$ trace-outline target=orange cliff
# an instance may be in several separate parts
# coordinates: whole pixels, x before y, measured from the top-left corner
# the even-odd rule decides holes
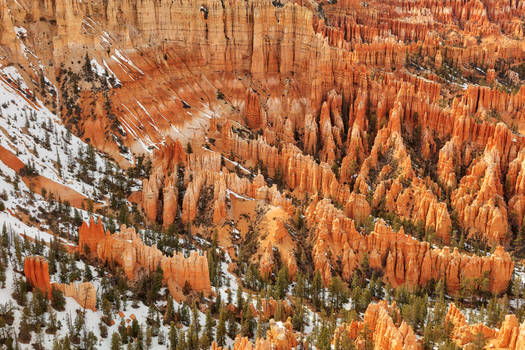
[[[402,229],[396,233],[380,219],[376,221],[373,232],[364,236],[356,230],[353,220],[346,217],[341,210],[334,207],[327,199],[312,202],[305,213],[307,225],[313,229],[313,248],[312,255],[315,268],[321,271],[325,283],[329,283],[335,263],[330,257],[340,257],[342,265],[342,277],[349,281],[354,270],[360,266],[366,253],[370,268],[383,272],[386,280],[394,287],[406,285],[411,286],[425,286],[431,281],[445,280],[448,293],[455,295],[459,294],[462,283],[480,280],[486,275],[489,279],[489,291],[498,295],[507,289],[513,270],[514,264],[509,254],[501,247],[497,247],[491,256],[472,256],[460,253],[455,249],[451,251],[448,247],[440,248],[432,248],[428,242],[420,242],[414,238],[405,234]],[[476,285],[477,289],[482,285]]]
[[[142,204],[146,217],[150,220],[154,222],[161,218],[163,226],[167,227],[174,222],[178,211],[178,166],[186,160],[186,154],[180,142],[176,141],[164,146],[154,153],[153,159],[152,170],[149,178],[143,180],[142,200]]]
[[[96,291],[92,283],[90,282],[79,283],[73,282],[69,284],[55,283],[51,283],[49,273],[47,260],[40,256],[27,256],[24,261],[24,273],[28,282],[34,287],[39,289],[50,297],[53,288],[59,290],[67,297],[71,297],[77,301],[82,307],[93,310],[96,310]]]
[[[201,292],[208,296],[211,292],[211,286],[209,278],[208,263],[206,256],[200,255],[197,251],[193,251],[187,259],[182,253],[177,253],[171,257],[163,255],[161,251],[154,246],[148,246],[144,244],[133,228],[129,228],[124,225],[120,227],[120,232],[112,234],[109,231],[105,232],[101,224],[95,224],[92,217],[89,224],[83,223],[79,230],[79,246],[82,252],[86,252],[85,246],[89,246],[89,256],[97,258],[105,262],[114,262],[121,266],[126,276],[130,279],[136,278],[142,269],[151,274],[159,267],[163,270],[163,282],[168,288],[173,297],[180,301],[183,297],[182,291],[187,281],[193,291]]]
[[[225,161],[226,166],[222,165],[222,158],[220,153],[206,149],[197,149],[191,154],[187,155],[178,141],[163,147],[156,152],[150,177],[143,181],[142,205],[147,218],[151,221],[161,223],[165,228],[173,223],[179,216],[183,223],[192,223],[197,218],[199,201],[204,188],[208,187],[213,190],[210,206],[213,212],[212,219],[213,224],[218,224],[227,218],[227,200],[231,194],[249,197],[255,199],[268,201],[271,205],[280,206],[289,211],[291,207],[291,200],[284,197],[278,190],[276,185],[268,187],[262,175],[258,174],[251,180],[245,177],[241,177],[227,168],[232,162]],[[185,186],[185,192],[180,207],[178,202],[179,196],[177,186],[178,182]],[[179,169],[183,171],[183,175],[179,175]]]
[[[287,350],[292,349],[298,346],[298,342],[296,338],[290,318],[288,318],[286,322],[276,322],[272,319],[269,323],[269,329],[266,334],[266,338],[257,338],[255,345],[246,337],[237,336],[233,345],[233,350]],[[216,342],[213,342],[211,349],[214,350],[223,350],[223,347],[218,346]]]
[[[359,336],[365,325],[371,333],[374,344],[374,350],[418,350],[422,349],[422,345],[418,340],[411,326],[404,321],[398,321],[401,320],[400,312],[395,303],[389,305],[384,301],[370,304],[365,312],[363,321],[353,321],[349,324],[344,323],[336,328],[332,342],[334,344],[343,339],[342,337],[345,332],[348,336],[348,339],[352,339],[359,345],[363,340]],[[393,316],[397,320],[392,320]]]
[[[510,314],[506,316],[499,330],[492,329],[480,323],[473,325],[468,324],[465,317],[461,311],[452,303],[449,307],[445,320],[445,324],[450,326],[452,339],[460,346],[464,346],[474,341],[478,333],[482,333],[487,341],[486,349],[513,350],[520,350],[525,348],[525,321],[520,325],[515,315]]]

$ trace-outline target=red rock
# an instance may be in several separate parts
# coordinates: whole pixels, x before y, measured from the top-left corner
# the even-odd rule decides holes
[[[355,228],[354,223],[325,199],[320,201],[313,201],[306,212],[307,224],[314,229],[314,237],[312,255],[315,268],[321,272],[325,283],[329,283],[335,262],[332,257],[341,257],[342,277],[349,281],[354,270],[360,264],[365,252],[368,256],[370,267],[383,272],[386,279],[393,287],[404,286],[424,286],[431,280],[445,280],[448,293],[455,295],[459,293],[462,279],[482,278],[488,271],[491,292],[497,294],[504,292],[509,284],[514,265],[509,255],[499,246],[492,255],[481,257],[461,254],[456,250],[452,251],[447,247],[441,249],[431,248],[428,243],[424,243],[404,234],[402,229],[397,234],[381,220],[377,220],[373,232],[363,237]]]
[[[38,288],[50,298],[53,287],[61,291],[65,296],[74,298],[82,307],[96,310],[96,290],[91,282],[77,283],[73,282],[69,284],[51,283],[48,268],[48,262],[42,256],[30,256],[25,258],[24,263],[24,273],[29,283],[33,286]]]
[[[464,316],[459,309],[457,309],[454,303],[451,303],[449,309],[445,318],[445,324],[452,324],[452,332],[451,336],[458,345],[462,346],[469,343],[473,341],[478,333],[482,333],[486,339],[493,339],[496,335],[496,331],[484,325],[479,323],[475,325],[468,325]]]
[[[393,349],[400,350],[411,350],[422,349],[422,345],[418,340],[416,335],[410,326],[403,321],[396,324],[392,319],[392,315],[396,315],[396,319],[400,321],[400,314],[399,310],[395,304],[389,305],[384,300],[377,303],[371,303],[364,314],[364,318],[362,322],[354,321],[350,324],[343,324],[336,328],[332,344],[340,340],[343,332],[347,332],[349,338],[360,344],[362,340],[358,338],[362,329],[366,326],[370,331],[372,335],[374,343],[374,349],[383,350],[389,350]]]
[[[211,291],[207,258],[194,250],[187,259],[181,253],[177,253],[172,257],[168,257],[155,247],[146,246],[142,241],[133,228],[128,228],[123,224],[119,233],[102,235],[98,234],[89,237],[101,237],[98,241],[93,240],[89,241],[95,246],[92,255],[105,262],[114,262],[121,266],[126,276],[130,279],[134,279],[139,270],[144,269],[150,273],[156,270],[160,266],[163,271],[164,281],[173,296],[179,300],[182,296],[182,289],[187,281],[193,290],[208,295]],[[89,226],[85,225],[83,230],[79,230],[79,242],[85,242],[86,238],[82,235],[89,234],[94,230]]]

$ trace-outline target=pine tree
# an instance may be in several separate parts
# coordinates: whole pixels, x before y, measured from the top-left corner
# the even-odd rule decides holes
[[[279,271],[277,275],[277,277],[275,285],[275,295],[277,299],[281,299],[284,298],[288,289],[289,283],[288,274],[288,270],[286,266],[283,266]]]
[[[37,288],[36,287],[33,291],[33,296],[31,304],[31,308],[34,315],[36,316],[40,316],[46,312],[48,303],[47,302],[47,298],[41,290]]]
[[[170,348],[172,350],[173,350],[177,349],[178,339],[176,330],[173,321],[170,326],[169,336]]]
[[[109,300],[105,297],[103,297],[102,301],[103,321],[108,325],[110,325],[112,317],[111,306],[111,304]]]
[[[241,327],[241,333],[243,336],[250,337],[250,339],[253,335],[253,330],[255,326],[255,323],[253,315],[251,309],[252,302],[251,301],[251,296],[250,296],[245,304],[242,314]]]
[[[152,343],[152,336],[153,338],[152,330],[150,326],[147,326],[146,331],[146,333],[145,344],[148,349],[151,347]]]
[[[51,299],[51,304],[54,309],[58,311],[64,311],[65,309],[65,299],[62,292],[54,287],[55,286],[52,286]]]
[[[197,333],[199,333],[201,328],[200,321],[199,323],[199,318],[198,309],[196,303],[194,302],[192,306],[192,320],[191,329]]]
[[[161,330],[159,330],[158,337],[157,336],[157,341],[159,345],[164,345],[165,343],[165,335],[163,331]]]
[[[21,320],[19,328],[18,341],[19,341],[24,344],[28,344],[31,340],[31,333],[26,314],[24,313]]]
[[[111,350],[121,350],[121,339],[119,335],[119,333],[115,332],[112,334],[111,343]]]
[[[93,277],[91,269],[89,265],[87,264],[85,264],[84,275],[84,281],[89,282],[91,282],[93,279]]]
[[[230,315],[228,321],[228,336],[232,339],[234,339],[236,337],[237,333],[237,326],[235,317],[233,313],[230,313]]]
[[[322,280],[321,275],[319,270],[317,270],[314,277],[311,288],[311,296],[313,305],[318,309],[322,308],[321,307],[321,296],[320,296],[322,289]]]
[[[331,345],[331,335],[332,333],[328,323],[324,319],[320,327],[319,334],[318,333],[316,345],[319,350],[326,350],[330,349]]]
[[[238,286],[236,294],[236,306],[239,313],[240,311],[241,309],[242,311],[244,300],[242,294],[242,288],[239,286]]]
[[[120,323],[118,328],[122,344],[127,344],[128,342],[127,328],[125,322],[123,318]]]
[[[6,279],[6,267],[4,263],[5,262],[0,261],[0,280],[1,288],[5,288],[6,284],[5,285]]]
[[[472,342],[472,349],[475,350],[482,350],[484,349],[487,342],[486,338],[485,337],[482,332],[478,332],[475,336],[474,340]]]
[[[140,330],[140,327],[137,320],[135,319],[132,320],[131,329],[131,334],[132,338],[138,338]]]
[[[173,299],[170,294],[168,297],[168,299],[167,306],[165,316],[165,324],[170,324],[170,323],[175,321],[175,313],[174,308]]]
[[[205,333],[206,333],[208,340],[209,338],[210,344],[214,337],[214,332],[213,328],[215,325],[215,321],[212,316],[211,311],[209,308],[206,313]]]
[[[301,300],[305,297],[306,286],[305,285],[305,280],[304,275],[300,272],[298,272],[295,279],[296,283],[294,287],[294,292],[295,296]]]
[[[224,346],[225,342],[226,332],[226,323],[227,313],[226,309],[223,304],[220,307],[219,322],[217,327],[216,340],[217,344],[220,346]]]

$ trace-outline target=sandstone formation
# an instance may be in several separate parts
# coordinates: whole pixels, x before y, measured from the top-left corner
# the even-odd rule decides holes
[[[266,232],[265,237],[260,243],[257,251],[261,256],[259,264],[259,270],[262,277],[268,277],[276,264],[274,260],[274,255],[277,250],[284,265],[288,268],[288,272],[291,278],[294,278],[297,268],[297,264],[293,253],[295,245],[291,236],[283,220],[288,218],[281,208],[271,207],[262,220],[260,224],[260,233]]]
[[[216,228],[230,253],[246,242],[248,232],[255,248],[249,262],[257,265],[262,276],[269,278],[280,260],[293,277],[301,268],[295,258],[298,246],[310,250],[314,269],[320,271],[326,285],[337,270],[347,282],[364,261],[392,286],[423,286],[442,279],[449,293],[457,296],[464,283],[497,294],[505,292],[515,266],[506,250],[520,249],[519,233],[523,231],[525,210],[525,91],[519,74],[525,57],[524,32],[525,7],[521,1],[371,1],[233,0],[229,1],[161,0],[24,1],[0,0],[0,63],[2,68],[19,67],[35,103],[48,105],[80,137],[128,168],[140,153],[153,163],[134,198],[145,215],[147,224],[159,224],[165,229],[181,224],[208,238]],[[169,290],[178,300],[187,281],[194,291],[210,294],[207,259],[194,251],[188,258],[178,254],[169,258],[154,247],[145,246],[135,231],[125,227],[113,235],[92,219],[79,230],[79,252],[121,266],[130,280],[161,267]],[[418,346],[411,328],[391,318],[396,306],[378,304],[368,309],[364,323],[373,325],[376,349],[410,349]],[[493,347],[520,348],[522,327],[510,316],[498,332],[482,326],[468,326],[456,310],[448,315],[459,343],[467,345],[478,330],[487,333]],[[240,336],[235,342],[236,348],[291,348],[293,343],[287,325],[273,324],[266,338],[253,344]],[[492,254],[472,256],[446,246],[465,234],[468,243],[482,241],[494,249]],[[49,292],[50,281],[43,262],[28,260],[26,275],[32,284]],[[91,292],[88,285],[56,286],[79,300]],[[364,322],[355,322],[347,327],[352,339],[357,339]],[[385,222],[406,225],[397,232]],[[10,86],[15,84],[1,73],[0,79]]]
[[[482,333],[487,341],[487,349],[515,350],[522,349],[525,344],[525,322],[520,325],[515,315],[507,315],[499,330],[492,329],[480,323],[473,325],[467,324],[465,317],[453,302],[450,306],[446,316],[445,322],[450,325],[452,332],[452,338],[458,345],[463,346],[472,342],[478,333]]]
[[[38,288],[50,298],[52,292],[52,288],[59,290],[67,297],[71,297],[77,301],[82,307],[94,310],[96,310],[96,290],[91,282],[87,282],[79,283],[73,282],[69,284],[57,283],[51,283],[48,268],[48,263],[42,256],[27,256],[24,261],[24,273],[29,283],[34,287]]]
[[[298,343],[293,330],[290,318],[288,318],[286,322],[276,322],[272,319],[270,322],[269,328],[266,334],[266,338],[257,338],[255,344],[251,343],[249,339],[246,337],[237,336],[233,345],[233,350],[268,350],[272,349],[277,350],[286,350],[295,348],[298,344]],[[211,348],[212,350],[222,350],[223,348],[218,346],[214,341]]]
[[[36,2],[31,6],[21,6],[15,1],[3,1],[1,23],[4,30],[0,43],[5,49],[5,62],[30,65],[16,49],[22,43],[39,59],[56,63],[44,72],[54,84],[58,82],[60,62],[77,62],[86,52],[113,77],[119,79],[118,89],[111,89],[109,112],[102,101],[86,90],[79,95],[78,133],[125,164],[121,152],[108,132],[114,116],[120,122],[119,137],[132,153],[151,154],[153,160],[172,157],[177,166],[153,167],[151,175],[143,184],[142,203],[147,218],[168,228],[180,215],[185,222],[193,222],[202,179],[181,178],[178,164],[187,162],[180,144],[211,142],[214,119],[225,118],[235,126],[235,136],[230,127],[223,128],[225,146],[215,149],[227,157],[231,151],[243,162],[254,164],[262,162],[272,176],[280,173],[289,189],[303,195],[317,193],[343,204],[346,214],[359,221],[367,217],[371,206],[361,199],[357,209],[352,205],[351,194],[365,196],[388,180],[411,183],[412,178],[437,174],[437,181],[453,192],[462,180],[461,167],[469,167],[487,143],[493,145],[500,159],[498,181],[504,185],[503,173],[522,148],[524,138],[512,132],[510,126],[520,128],[524,118],[523,86],[513,94],[500,90],[502,74],[524,59],[522,15],[524,8],[517,3],[505,4],[501,1],[435,4],[387,1],[367,6],[348,1],[324,3],[296,1],[233,1],[227,4],[185,0],[175,6],[167,1],[104,1],[78,2],[69,0],[58,3]],[[522,203],[518,197],[502,207],[501,194],[481,197],[464,193],[475,180],[468,175],[454,197],[460,224],[470,237],[483,236],[492,245],[508,245],[511,237],[506,221],[520,222]],[[450,213],[445,210],[446,203],[432,179],[391,193],[393,203],[422,195],[421,206],[403,205],[385,209],[433,231],[445,243],[449,240]],[[442,72],[451,67],[484,76],[494,86],[448,77]],[[223,185],[215,192],[213,222],[218,224],[225,216],[224,194],[226,190]],[[179,199],[182,182],[191,189],[185,196],[186,210]],[[398,160],[397,167],[383,165],[392,153]],[[432,163],[439,157],[437,168],[423,169],[421,160]],[[491,188],[493,175],[483,175],[484,188]],[[27,37],[18,36],[13,27],[27,29]],[[170,155],[161,150],[177,139]],[[27,69],[35,82],[37,73]],[[61,104],[65,116],[67,103]]]
[[[115,263],[121,266],[127,278],[135,279],[141,271],[151,273],[160,267],[163,272],[163,281],[177,301],[182,298],[182,290],[187,282],[193,291],[202,292],[208,296],[211,292],[207,258],[194,250],[187,259],[182,253],[177,253],[171,257],[163,255],[161,251],[154,246],[150,247],[144,244],[133,228],[128,228],[124,225],[120,227],[120,232],[111,234],[109,230],[105,232],[101,224],[95,224],[92,217],[89,225],[84,223],[79,230],[79,248],[85,253],[85,246],[89,247],[89,256],[94,257],[104,262]]]
[[[174,142],[164,147],[156,152],[154,157],[155,161],[152,165],[152,173],[149,178],[143,181],[142,198],[142,204],[146,217],[152,221],[156,221],[159,217],[164,227],[171,225],[175,220],[178,210],[178,190],[177,186],[178,178],[178,163],[180,163],[187,157],[180,142]]]
[[[399,310],[395,304],[389,305],[384,301],[370,304],[365,312],[363,321],[354,321],[350,324],[342,324],[336,329],[334,337],[332,341],[333,344],[341,340],[344,332],[348,334],[348,339],[352,339],[357,343],[363,342],[359,337],[361,332],[365,325],[370,331],[372,335],[374,344],[374,350],[388,350],[392,349],[401,350],[413,350],[422,349],[422,346],[412,328],[412,327],[403,321],[398,321],[401,319]],[[396,321],[392,320],[392,315],[396,315]]]
[[[404,233],[402,228],[397,234],[381,220],[377,220],[373,232],[364,236],[356,230],[354,222],[337,209],[328,200],[324,199],[319,201],[313,201],[306,213],[307,222],[313,229],[313,254],[315,268],[321,272],[326,284],[330,281],[335,262],[332,257],[340,257],[342,266],[342,278],[350,280],[354,270],[359,267],[366,253],[371,268],[382,271],[387,281],[394,287],[406,285],[411,286],[425,286],[431,281],[445,280],[448,293],[455,295],[459,293],[462,283],[478,281],[486,276],[489,280],[489,291],[496,294],[504,292],[508,286],[514,266],[509,254],[500,247],[490,256],[471,256],[459,253],[457,249],[451,250],[447,247],[441,249],[433,248],[426,242],[420,242]],[[478,283],[474,288],[482,288]]]

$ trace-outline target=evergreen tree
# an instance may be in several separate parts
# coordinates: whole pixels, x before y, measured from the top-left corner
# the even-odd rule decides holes
[[[121,350],[121,339],[119,335],[119,333],[115,332],[112,334],[111,341],[111,350]]]
[[[237,327],[236,321],[235,317],[233,313],[230,313],[228,321],[228,336],[232,339],[234,339],[236,337],[238,328]]]
[[[255,327],[255,322],[251,309],[251,298],[250,296],[247,302],[246,302],[242,313],[241,328],[241,334],[244,336],[251,338],[253,335],[253,331]]]
[[[236,307],[239,313],[243,308],[243,306],[244,300],[242,294],[242,288],[239,286],[238,286],[236,294]]]
[[[31,333],[26,314],[24,313],[21,321],[19,327],[18,341],[24,344],[28,344],[31,340]]]
[[[169,336],[170,348],[172,350],[173,350],[177,349],[178,339],[176,330],[173,321],[170,326]]]
[[[346,287],[340,277],[336,276],[337,277],[333,277],[328,288],[330,293],[330,306],[332,310],[336,312],[347,302],[348,298],[348,292]]]
[[[474,340],[472,342],[472,349],[475,350],[482,350],[485,348],[487,341],[485,337],[482,332],[478,332],[475,336]]]
[[[319,333],[317,337],[316,345],[319,350],[329,350],[331,347],[331,342],[332,332],[330,328],[329,323],[325,320],[323,320]]]
[[[275,286],[275,295],[277,299],[281,299],[284,298],[288,289],[289,283],[288,270],[286,266],[283,266],[279,271],[277,275]]]
[[[158,337],[157,336],[157,341],[159,345],[164,345],[165,343],[165,335],[163,331],[161,330],[159,330]]]
[[[0,261],[0,284],[1,288],[5,288],[6,286],[5,281],[6,283],[6,267],[4,262]]]
[[[112,317],[111,306],[111,304],[109,300],[104,296],[102,300],[102,304],[103,320],[107,325],[110,325]]]
[[[194,302],[192,306],[192,320],[191,329],[197,333],[199,333],[201,328],[201,327],[199,319],[198,309],[196,303]]]
[[[214,332],[213,328],[215,325],[215,321],[212,316],[211,311],[209,308],[206,313],[205,333],[210,343],[209,345],[211,345],[211,341],[213,340],[214,336]]]
[[[65,299],[62,292],[54,287],[55,286],[52,286],[51,299],[51,304],[54,309],[58,311],[64,311],[65,309]]]
[[[124,319],[122,319],[120,323],[118,328],[122,344],[126,344],[128,343],[128,339],[127,328]]]
[[[84,274],[84,281],[89,282],[91,282],[93,279],[93,277],[91,269],[89,265],[87,264],[85,264]]]
[[[311,289],[311,296],[313,305],[319,310],[321,307],[322,302],[321,301],[322,284],[322,280],[321,275],[319,270],[317,270],[313,279]]]
[[[226,323],[227,313],[226,308],[222,304],[220,308],[219,320],[217,328],[216,341],[219,346],[224,346],[225,342],[226,332]]]

